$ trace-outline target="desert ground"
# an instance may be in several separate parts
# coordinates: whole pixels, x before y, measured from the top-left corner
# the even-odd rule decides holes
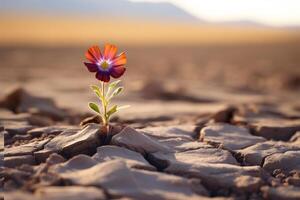
[[[116,100],[120,104],[131,104],[130,108],[123,110],[112,119],[111,134],[107,136],[101,132],[99,119],[88,108],[88,102],[97,101],[96,97],[88,87],[92,84],[99,84],[92,74],[88,72],[83,64],[85,52],[89,45],[68,44],[60,45],[28,45],[29,41],[24,41],[23,45],[10,45],[4,42],[0,48],[1,73],[0,108],[1,154],[1,193],[6,200],[63,199],[123,199],[217,199],[282,199],[293,200],[300,199],[300,60],[300,44],[299,39],[271,41],[264,35],[258,40],[231,42],[200,42],[192,45],[174,44],[117,44],[120,51],[125,51],[128,59],[126,74],[122,78],[122,83],[125,88],[124,93]],[[12,39],[13,35],[6,34],[7,40]],[[266,37],[267,43],[261,39]]]

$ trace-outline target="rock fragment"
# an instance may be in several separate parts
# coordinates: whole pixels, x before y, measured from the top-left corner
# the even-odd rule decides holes
[[[36,127],[33,126],[28,124],[27,120],[26,122],[11,122],[3,124],[4,128],[9,134],[11,137],[15,135],[23,135],[25,134],[30,130]]]
[[[97,148],[97,153],[93,155],[93,157],[92,158],[99,162],[103,162],[111,160],[121,160],[125,161],[128,166],[134,168],[150,170],[156,170],[156,168],[149,164],[140,153],[135,152],[122,147],[107,145],[109,146],[102,146]]]
[[[117,134],[112,137],[111,143],[119,146],[123,146],[134,151],[136,151],[143,154],[148,153],[152,153],[160,151],[163,152],[168,152],[172,151],[171,149],[166,146],[165,146],[154,140],[142,133],[137,131],[134,129],[130,127],[125,127],[121,132]]]
[[[296,150],[300,150],[300,146],[289,143],[278,141],[265,141],[267,142],[258,143],[254,145],[241,150],[238,150],[237,153],[238,157],[241,157],[245,165],[263,165],[264,158],[271,155],[275,153],[283,153],[289,151]]]
[[[251,135],[249,131],[245,128],[231,125],[227,124],[217,123],[219,124],[212,124],[207,126],[201,130],[200,135],[200,141],[206,142],[215,146],[218,146],[228,150],[233,151],[245,148],[246,147],[253,145],[259,142],[264,142],[265,140],[264,138]]]
[[[190,125],[176,125],[178,126],[154,127],[150,127],[138,130],[153,139],[164,145],[176,152],[192,150],[202,148],[209,148],[213,146],[211,146],[207,144],[199,142],[200,141],[195,141],[194,137],[196,137],[196,131],[195,133],[196,126]]]
[[[287,141],[298,131],[300,131],[300,120],[290,120],[279,118],[266,118],[260,117],[258,118],[246,118],[246,121],[251,129],[253,134],[263,137],[269,140],[278,140]]]
[[[64,159],[61,155],[55,153],[51,154],[47,159],[46,162],[48,165],[52,165],[64,162],[66,161],[65,158]]]
[[[54,138],[48,143],[46,144],[44,148],[44,152],[53,152],[60,153],[66,156],[66,157],[70,157],[81,153],[87,154],[91,154],[95,153],[97,147],[101,145],[99,125],[95,124],[90,124],[81,130],[77,129],[69,129],[63,132],[59,135]]]
[[[87,186],[91,185],[105,188],[108,193],[113,197],[118,197],[122,196],[131,197],[137,199],[176,199],[201,198],[197,194],[205,195],[209,194],[199,182],[191,181],[187,179],[162,173],[139,170],[129,168],[124,161],[116,160],[93,164],[93,161],[87,163],[85,166],[81,165],[80,169],[76,166],[69,163],[61,164],[57,165],[53,170],[65,179],[69,180],[74,184]],[[75,166],[75,168],[71,167]]]
[[[37,151],[33,153],[34,156],[37,163],[41,163],[46,161],[46,159],[52,154],[56,152],[51,150],[46,149],[42,149],[42,150]]]
[[[297,132],[291,137],[290,142],[297,143],[300,145],[300,131],[298,132]]]
[[[163,171],[170,173],[182,176],[191,177],[200,179],[203,185],[212,190],[227,189],[231,190],[240,191],[254,192],[258,190],[263,183],[263,180],[266,175],[263,171],[259,166],[243,167],[235,165],[230,164],[216,163],[198,163],[193,165],[187,164],[183,164],[179,166],[174,165],[170,165]]]
[[[29,113],[42,115],[49,116],[54,119],[57,120],[61,120],[66,116],[66,112],[63,110],[58,108],[53,100],[49,98],[40,97],[34,96],[32,95],[22,88],[17,88],[6,96],[4,99],[0,100],[0,107],[3,107],[8,109],[16,113],[28,112]]]
[[[287,141],[298,131],[300,131],[300,125],[299,112],[297,112],[289,106],[271,105],[245,105],[240,107],[237,114],[235,115],[234,120],[236,123],[240,123],[247,124],[251,129],[253,134],[258,135],[256,136],[261,136],[269,140],[278,140]]]
[[[197,133],[194,131],[196,128],[196,126],[192,125],[180,125],[176,126],[167,126],[161,127],[163,126],[157,127],[149,127],[142,129],[138,130],[146,135],[150,136],[154,138],[161,139],[180,138],[189,140],[193,140]]]
[[[199,149],[204,148],[213,148],[213,146],[206,143],[201,142],[193,140],[190,140],[178,137],[179,138],[175,138],[159,139],[157,140],[159,143],[164,145],[176,152],[181,152],[186,151]]]
[[[66,130],[70,129],[74,129],[74,127],[70,126],[46,126],[48,127],[43,127],[35,128],[27,132],[27,134],[31,135],[33,137],[38,137],[42,135],[42,134],[51,135],[49,134],[53,135],[52,134],[56,135]]]
[[[30,118],[30,114],[26,113],[15,113],[7,109],[0,108],[0,120],[3,124],[4,121],[4,124],[10,122],[25,122],[29,120]]]
[[[272,200],[299,200],[300,198],[300,188],[298,187],[290,186],[284,187],[286,186],[282,186],[275,188],[266,186],[262,188],[262,190],[264,198]]]
[[[155,159],[155,160],[163,163],[167,163],[167,167],[170,168],[176,168],[180,169],[182,165],[183,166],[190,165],[191,169],[195,166],[196,168],[198,163],[224,163],[228,164],[239,165],[233,156],[227,151],[221,149],[211,148],[201,148],[199,149],[186,151],[182,152],[170,153],[163,153],[159,152],[153,153],[149,159]]]
[[[13,146],[8,148],[5,148],[4,152],[4,156],[7,157],[12,156],[29,155],[33,155],[33,153],[37,151],[42,149],[46,143],[47,144],[50,140],[51,139],[43,139],[45,140],[38,141],[34,141],[27,144],[17,146]]]
[[[300,172],[300,150],[296,151],[287,151],[283,153],[275,153],[271,155],[266,157],[264,163],[263,168],[270,172],[272,172],[276,169],[280,169],[286,172],[289,172],[293,170],[299,170]]]
[[[20,156],[15,156],[5,157],[4,160],[4,165],[5,167],[14,168],[23,164],[33,165],[35,164],[35,160],[33,156],[31,155],[18,155]]]

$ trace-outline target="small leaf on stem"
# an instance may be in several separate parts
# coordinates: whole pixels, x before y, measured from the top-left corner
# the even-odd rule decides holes
[[[110,109],[107,113],[107,117],[110,118],[110,116],[111,116],[118,111],[118,109],[117,105],[114,105],[114,106],[110,108]]]
[[[124,88],[122,87],[117,87],[119,88],[115,89],[110,97],[110,99],[118,95],[122,92]]]
[[[91,88],[100,99],[103,99],[102,91],[101,90],[98,86],[94,85],[91,85]]]
[[[117,80],[109,84],[109,88],[114,89],[121,81],[122,80]]]
[[[122,105],[124,106],[119,106],[117,109],[117,111],[122,110],[120,109],[125,109],[130,107],[130,105]]]
[[[115,81],[109,84],[109,86],[106,94],[106,98],[107,98],[112,95],[110,94],[113,89],[114,91],[114,89],[121,81],[122,80],[118,80],[116,81]]]
[[[90,102],[89,105],[90,108],[95,112],[99,114],[100,114],[100,111],[98,105],[96,103]]]

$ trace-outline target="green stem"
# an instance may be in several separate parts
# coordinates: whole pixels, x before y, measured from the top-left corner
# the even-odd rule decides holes
[[[103,82],[101,82],[102,88],[102,92],[103,98],[104,98],[102,102],[103,108],[103,115],[102,117],[103,121],[103,125],[106,126],[108,125],[107,112],[107,107],[105,95],[105,83]]]

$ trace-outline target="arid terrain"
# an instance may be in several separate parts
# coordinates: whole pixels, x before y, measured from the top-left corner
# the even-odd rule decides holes
[[[3,44],[0,48],[0,86],[0,128],[2,140],[1,147],[1,177],[2,193],[7,200],[27,200],[41,199],[46,200],[79,199],[182,199],[282,199],[295,200],[300,198],[300,44],[298,40],[288,41],[283,40],[275,42],[240,42],[229,44],[202,43],[195,45],[145,45],[137,44],[133,45],[117,44],[120,51],[125,51],[128,57],[127,72],[122,78],[125,91],[118,99],[118,103],[132,105],[129,109],[123,110],[113,119],[111,135],[107,138],[99,130],[99,121],[87,107],[88,102],[97,100],[89,88],[90,84],[99,84],[92,74],[88,72],[83,64],[85,52],[89,45],[50,46],[46,45],[13,45]]]

